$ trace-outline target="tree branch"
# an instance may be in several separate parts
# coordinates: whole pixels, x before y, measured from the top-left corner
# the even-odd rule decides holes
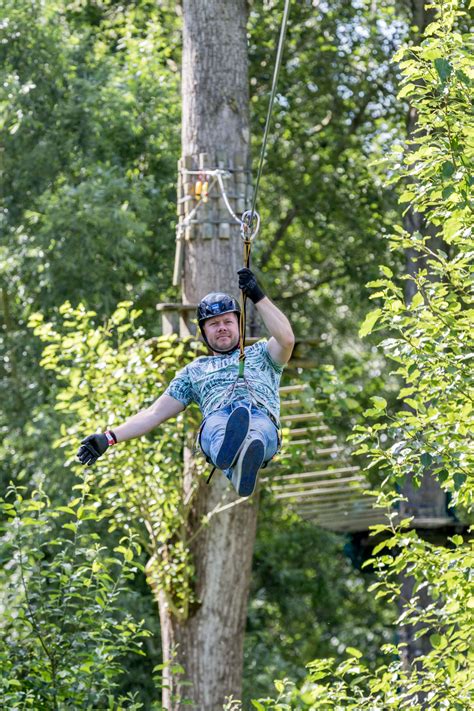
[[[285,216],[281,221],[279,226],[260,258],[257,265],[261,271],[265,267],[277,245],[282,241],[289,226],[291,225],[298,213],[299,207],[298,205],[294,205],[291,209],[289,209]]]
[[[304,296],[309,292],[316,289],[325,284],[329,283],[333,280],[343,275],[345,270],[335,270],[334,272],[330,272],[326,277],[315,282],[306,288],[300,291],[288,296],[279,297],[279,301],[290,301],[295,300]]]

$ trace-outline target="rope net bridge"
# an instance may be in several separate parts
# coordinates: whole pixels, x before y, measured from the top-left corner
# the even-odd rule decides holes
[[[308,410],[308,387],[303,384],[295,384],[280,388],[282,417],[286,454],[269,466],[261,480],[261,484],[268,487],[277,499],[288,506],[303,518],[319,526],[337,532],[356,533],[366,531],[371,526],[387,522],[387,511],[376,506],[375,496],[368,495],[372,487],[363,469],[354,462],[349,448],[339,441],[323,421],[321,413]],[[447,512],[445,498],[438,495],[433,498],[426,489],[421,491],[419,500],[409,502],[399,513],[401,518],[413,517],[410,526],[417,529],[433,530],[456,526],[456,520]]]
[[[284,385],[280,390],[282,415],[281,419],[284,430],[284,455],[271,464],[261,477],[261,485],[269,488],[277,500],[287,505],[304,519],[324,528],[340,532],[353,532],[365,530],[370,526],[386,521],[385,512],[374,507],[374,498],[363,493],[371,488],[362,470],[352,462],[347,448],[338,443],[337,438],[324,423],[320,413],[304,411],[306,405],[305,400],[309,392],[305,384]]]

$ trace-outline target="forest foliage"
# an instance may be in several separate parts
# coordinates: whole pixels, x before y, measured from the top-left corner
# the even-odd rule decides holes
[[[353,646],[347,647],[347,659],[337,665],[331,659],[318,659],[308,664],[308,677],[299,689],[287,680],[276,682],[278,698],[252,702],[256,709],[442,709],[468,709],[473,703],[472,651],[473,623],[472,573],[474,558],[471,539],[458,534],[451,537],[447,546],[430,543],[409,527],[409,519],[398,520],[397,509],[403,498],[396,488],[410,476],[418,487],[426,473],[435,478],[450,497],[450,506],[467,520],[473,511],[473,463],[472,434],[474,423],[472,357],[473,326],[471,165],[473,156],[473,132],[468,120],[472,78],[472,57],[466,36],[459,32],[457,23],[462,15],[455,3],[439,3],[434,21],[426,29],[424,41],[418,46],[404,46],[395,54],[403,76],[399,96],[408,98],[417,112],[417,129],[405,148],[394,150],[391,157],[392,181],[403,182],[407,188],[400,194],[400,203],[412,205],[435,229],[442,243],[433,239],[433,234],[411,233],[396,225],[390,242],[393,250],[413,249],[426,264],[413,275],[395,275],[389,267],[381,265],[381,278],[369,283],[379,307],[369,312],[359,330],[362,337],[376,330],[390,334],[380,342],[401,384],[395,408],[389,407],[385,397],[372,396],[372,407],[364,411],[365,423],[356,426],[352,438],[358,448],[357,453],[369,456],[370,466],[382,467],[385,477],[378,494],[378,503],[388,508],[387,524],[372,527],[373,536],[383,534],[367,563],[375,567],[379,580],[371,586],[377,597],[394,602],[402,597],[402,574],[408,574],[416,581],[412,598],[404,599],[398,625],[415,627],[417,639],[429,635],[430,650],[407,665],[405,643],[384,645],[385,661],[373,670],[364,660],[363,652]],[[407,304],[402,280],[415,280],[416,292]],[[427,589],[429,604],[421,604],[421,590]]]
[[[5,0],[2,26],[0,103],[3,139],[0,281],[2,519],[0,595],[0,698],[5,707],[54,708],[73,703],[80,708],[158,708],[159,632],[153,598],[163,589],[177,615],[186,616],[193,601],[193,569],[182,524],[185,504],[178,495],[183,447],[197,421],[193,411],[157,432],[113,451],[93,472],[83,473],[73,459],[81,435],[116,423],[154,400],[177,368],[199,353],[199,342],[184,343],[161,337],[154,304],[177,296],[170,286],[173,261],[176,163],[179,153],[179,14],[172,3]],[[292,316],[298,336],[318,335],[318,368],[307,374],[327,419],[345,435],[355,425],[351,444],[381,476],[380,502],[391,510],[402,505],[399,487],[407,477],[435,476],[464,520],[472,510],[472,295],[472,210],[469,199],[473,136],[468,124],[472,63],[462,15],[455,1],[436,3],[436,17],[420,44],[399,45],[409,37],[409,22],[393,3],[298,3],[294,10],[261,196],[265,228],[254,263],[271,296]],[[465,709],[472,698],[472,603],[468,573],[473,563],[469,540],[457,534],[446,548],[427,542],[394,517],[376,531],[380,541],[370,564],[379,577],[355,569],[344,554],[342,538],[311,527],[269,500],[264,503],[256,551],[246,647],[246,698],[258,709],[442,708]],[[272,67],[269,60],[278,21],[275,2],[250,4],[249,34],[254,142],[257,149]],[[417,594],[401,613],[400,624],[418,623],[432,650],[408,669],[402,647],[393,643],[393,622],[402,571],[409,571],[433,601],[423,610]],[[409,206],[423,214],[441,241],[402,229],[401,214]],[[405,146],[403,119],[407,101],[418,111],[418,131]],[[405,251],[414,249],[425,265],[413,276],[404,276]],[[416,293],[410,303],[405,298],[405,279],[414,279]],[[276,683],[278,698],[272,698],[273,677],[290,677]],[[203,476],[205,466],[198,459],[195,476]]]

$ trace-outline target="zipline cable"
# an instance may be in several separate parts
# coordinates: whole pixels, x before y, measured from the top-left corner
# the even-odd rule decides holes
[[[291,0],[285,0],[285,4],[280,32],[271,90],[258,166],[257,175],[251,209],[242,215],[241,228],[241,236],[244,242],[244,267],[250,268],[251,243],[258,231],[261,217],[255,212],[258,191],[266,153],[266,149],[278,81],[282,60]],[[241,291],[241,300],[239,358],[239,378],[244,378],[245,356],[246,304],[247,296]],[[254,228],[255,219],[257,224]]]
[[[251,223],[255,212],[257,196],[265,158],[266,148],[272,114],[273,106],[276,95],[277,83],[282,61],[283,51],[289,15],[291,0],[285,0],[285,6],[283,15],[278,47],[273,77],[272,86],[267,113],[263,139],[259,161],[250,217]]]

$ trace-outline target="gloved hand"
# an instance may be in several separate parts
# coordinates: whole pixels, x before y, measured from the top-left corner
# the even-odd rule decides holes
[[[265,294],[258,284],[258,283],[252,271],[248,268],[242,268],[237,272],[239,276],[239,287],[244,293],[255,304],[262,300],[265,296]]]
[[[97,460],[108,448],[110,446],[116,442],[116,437],[110,432],[91,435],[81,441],[81,446],[78,451],[77,456],[81,464],[90,466],[96,462]]]

